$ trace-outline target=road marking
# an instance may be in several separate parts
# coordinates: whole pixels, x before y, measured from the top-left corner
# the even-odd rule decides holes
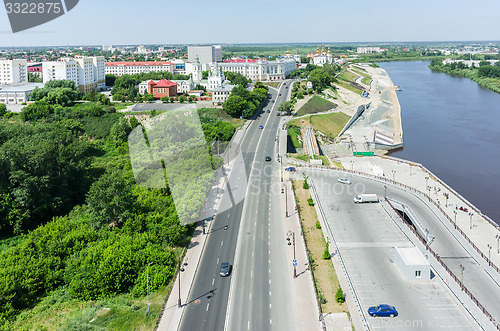
[[[250,301],[252,297],[252,293],[250,291],[249,295],[249,299]]]
[[[209,307],[210,302],[209,304],[208,302],[207,306],[206,311],[208,311]]]
[[[269,279],[269,284],[271,284],[271,279]]]
[[[228,214],[228,219],[230,216],[230,214]]]
[[[223,246],[223,240],[221,243],[221,246]]]
[[[217,260],[217,264],[219,264],[219,257]]]
[[[253,270],[251,270],[251,277],[253,277]]]
[[[271,297],[271,291],[270,289],[269,294]]]
[[[254,252],[252,250],[252,259],[254,256]]]
[[[248,321],[247,325],[247,329],[250,330],[250,321]]]
[[[270,324],[272,324],[272,319],[270,319]]]
[[[269,258],[269,264],[271,264],[271,260]]]
[[[273,304],[269,304],[269,308],[271,309],[272,305]]]
[[[214,285],[215,277],[212,282],[212,287]]]

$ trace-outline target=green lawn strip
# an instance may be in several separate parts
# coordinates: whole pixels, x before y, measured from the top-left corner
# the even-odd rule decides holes
[[[317,130],[330,137],[333,138],[337,136],[346,124],[349,121],[350,117],[343,113],[339,112],[337,113],[326,114],[318,115],[314,115],[310,117],[310,122],[314,130]]]
[[[316,95],[315,95],[299,109],[296,115],[297,116],[304,116],[302,115],[312,114],[320,112],[324,112],[333,109],[337,107],[337,105],[327,100]]]
[[[289,135],[294,148],[301,148],[303,147],[298,138],[301,134],[300,129],[299,127],[293,125],[289,125],[287,131],[288,137]]]
[[[351,91],[360,95],[362,94],[362,91],[359,89],[351,85],[347,82],[342,80],[337,80],[334,84],[341,86]]]
[[[362,79],[361,82],[366,85],[369,85],[371,81],[371,78],[366,77]]]

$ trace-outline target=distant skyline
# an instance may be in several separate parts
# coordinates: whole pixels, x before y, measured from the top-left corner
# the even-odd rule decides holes
[[[185,1],[159,1],[151,2],[107,0],[80,0],[79,4],[71,11],[53,21],[27,31],[12,34],[5,8],[0,9],[0,47],[91,45],[187,44],[211,43],[218,44],[263,43],[368,42],[469,41],[500,40],[500,21],[497,16],[500,11],[500,0],[480,0],[473,2],[441,0],[402,1],[386,0],[377,2],[360,0],[354,4],[346,1],[319,0],[310,2],[293,0],[285,2],[274,0],[255,0],[251,2],[220,0],[215,3],[197,0]]]

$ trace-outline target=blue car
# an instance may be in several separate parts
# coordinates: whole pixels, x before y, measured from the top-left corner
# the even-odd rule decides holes
[[[296,170],[296,168],[294,167],[288,167],[284,169],[286,170],[285,171],[295,172]]]
[[[385,304],[379,304],[381,305],[369,307],[368,311],[369,315],[375,317],[379,316],[384,317],[393,317],[398,316],[398,313],[395,307]]]
[[[260,124],[259,129],[263,129],[263,126],[261,125]]]

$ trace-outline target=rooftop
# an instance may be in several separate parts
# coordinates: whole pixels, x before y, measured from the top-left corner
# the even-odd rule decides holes
[[[402,258],[405,261],[406,265],[428,265],[429,263],[425,258],[421,252],[415,247],[405,247],[403,248],[399,247],[400,248],[396,247],[396,251]]]
[[[45,87],[43,83],[19,83],[21,84],[16,84],[0,85],[0,92],[19,92],[30,91],[36,88],[36,87],[41,88]]]
[[[105,66],[111,67],[112,66],[168,66],[172,65],[172,63],[165,61],[137,61],[135,62],[105,62]]]

